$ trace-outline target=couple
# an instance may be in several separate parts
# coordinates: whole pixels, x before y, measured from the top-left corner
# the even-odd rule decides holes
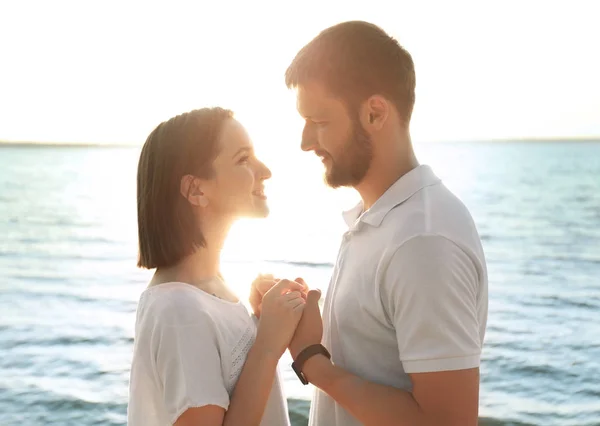
[[[251,316],[224,281],[219,271],[220,251],[232,223],[241,216],[265,217],[268,211],[262,183],[270,177],[270,170],[255,157],[249,136],[228,110],[217,108],[192,111],[163,122],[147,138],[140,157],[138,175],[139,267],[157,268],[148,288],[141,295],[137,312],[128,413],[130,426],[254,425],[277,426],[290,425],[277,365],[280,356],[289,348],[300,381],[316,386],[309,423],[316,426],[388,425],[411,426],[426,425],[473,426],[478,423],[479,365],[487,318],[487,270],[480,239],[468,210],[440,181],[428,166],[419,165],[410,143],[409,124],[415,97],[415,72],[410,54],[378,27],[364,22],[346,22],[324,30],[298,53],[286,73],[286,84],[297,91],[297,109],[305,120],[301,148],[322,157],[328,185],[354,187],[363,201],[344,215],[349,230],[344,234],[321,314],[318,305],[320,294],[301,279],[290,280],[261,276],[252,285],[250,303],[255,313]]]

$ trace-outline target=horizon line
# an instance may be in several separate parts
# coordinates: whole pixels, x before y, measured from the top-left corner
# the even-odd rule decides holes
[[[530,143],[534,142],[538,143],[565,142],[600,142],[600,135],[598,136],[545,137],[507,138],[466,139],[462,140],[448,140],[412,141],[417,143]],[[54,141],[0,140],[0,146],[25,147],[54,147],[75,148],[79,147],[84,148],[141,148],[144,143],[122,142],[109,142],[105,143],[95,142],[58,142]]]

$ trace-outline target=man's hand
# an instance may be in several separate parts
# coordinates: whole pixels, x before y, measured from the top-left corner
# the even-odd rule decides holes
[[[262,301],[264,294],[274,286],[279,280],[274,278],[274,276],[270,274],[266,275],[260,273],[257,278],[252,282],[250,294],[249,298],[249,302],[256,317],[260,318],[261,311],[262,305]]]
[[[321,343],[323,332],[323,328],[322,319],[318,302],[321,296],[320,289],[309,290],[307,296],[307,300],[302,317],[297,327],[289,347],[290,353],[293,359],[296,359],[297,355],[305,348],[311,345]],[[301,278],[297,278],[296,281],[302,284],[307,288],[306,283]]]

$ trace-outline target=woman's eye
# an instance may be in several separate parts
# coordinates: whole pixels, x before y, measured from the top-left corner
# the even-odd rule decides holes
[[[245,157],[241,157],[238,161],[239,164],[244,164],[248,162],[249,160],[249,156],[243,156]]]

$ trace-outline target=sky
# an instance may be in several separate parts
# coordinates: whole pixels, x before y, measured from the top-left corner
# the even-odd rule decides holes
[[[300,117],[296,114],[294,93],[284,86],[284,70],[299,49],[323,29],[342,21],[358,19],[376,23],[393,36],[414,56],[417,78],[417,98],[411,128],[413,141],[442,141],[600,136],[600,24],[600,2],[591,1],[384,1],[193,1],[55,1],[0,0],[0,140],[78,143],[122,143],[141,144],[157,124],[181,112],[205,106],[219,105],[233,109],[253,138],[261,139],[271,150],[283,139],[299,139]]]

